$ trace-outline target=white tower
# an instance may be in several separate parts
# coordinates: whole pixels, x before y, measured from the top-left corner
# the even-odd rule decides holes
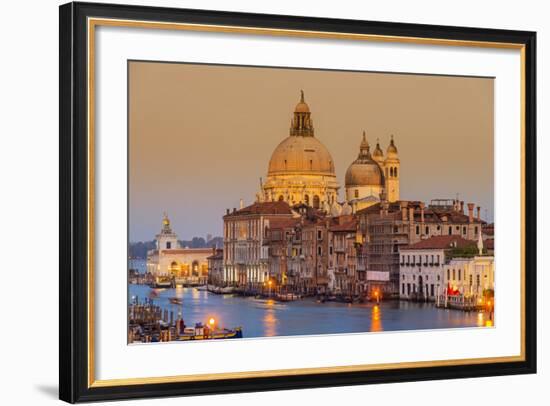
[[[179,245],[177,236],[172,230],[170,226],[170,221],[165,212],[164,214],[162,224],[162,228],[159,234],[156,235],[157,248],[158,250],[175,249],[179,248]]]

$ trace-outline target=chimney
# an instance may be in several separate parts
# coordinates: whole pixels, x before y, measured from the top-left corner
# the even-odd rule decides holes
[[[479,222],[481,221],[480,216],[480,210],[481,210],[480,206],[477,206],[477,221]]]
[[[474,207],[474,203],[469,203],[467,204],[468,208],[469,223],[472,223],[473,221],[473,215]]]
[[[408,203],[405,201],[401,201],[400,204],[402,221],[406,221],[407,219],[407,209]]]
[[[237,212],[236,211],[236,208],[233,208],[233,213]]]
[[[226,215],[229,215],[230,211],[230,209],[228,208],[226,208]]]
[[[460,201],[460,212],[463,213],[464,213],[464,201]]]
[[[420,211],[421,219],[421,223],[424,223],[424,209],[425,205],[422,201],[420,204]]]
[[[242,209],[244,208],[244,202],[242,198],[241,197],[239,204],[239,208]]]

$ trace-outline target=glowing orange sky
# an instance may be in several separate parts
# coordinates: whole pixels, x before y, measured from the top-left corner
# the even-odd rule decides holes
[[[374,73],[137,62],[130,62],[129,67],[129,173],[130,241],[151,240],[160,228],[163,210],[169,213],[174,229],[182,239],[210,234],[221,235],[223,214],[226,208],[238,207],[240,197],[248,204],[252,203],[259,186],[259,177],[266,177],[267,167],[273,149],[287,136],[293,110],[302,88],[312,112],[315,135],[331,152],[341,187],[340,198],[344,197],[344,174],[349,164],[356,158],[363,128],[373,148],[378,137],[384,152],[393,133],[401,162],[401,199],[428,201],[433,198],[455,198],[458,193],[461,200],[474,202],[482,207],[482,217],[493,221],[493,102],[494,94],[493,79]]]

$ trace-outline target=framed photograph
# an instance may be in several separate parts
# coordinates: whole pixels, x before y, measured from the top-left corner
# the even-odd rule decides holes
[[[70,402],[269,390],[532,373],[536,372],[536,241],[535,80],[536,34],[532,32],[83,3],[68,3],[60,7],[60,399]]]

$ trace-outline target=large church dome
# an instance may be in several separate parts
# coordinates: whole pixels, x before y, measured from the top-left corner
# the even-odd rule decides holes
[[[320,209],[325,203],[332,204],[337,200],[339,186],[336,179],[334,163],[329,151],[314,135],[314,131],[310,108],[305,101],[303,91],[301,97],[295,109],[291,122],[289,134],[274,150],[269,163],[267,180],[262,185],[261,194],[266,201],[281,200],[293,204],[304,203]]]
[[[271,156],[268,169],[268,175],[301,172],[311,172],[313,173],[335,175],[335,170],[333,160],[327,148],[315,137],[289,136],[278,145]]]

